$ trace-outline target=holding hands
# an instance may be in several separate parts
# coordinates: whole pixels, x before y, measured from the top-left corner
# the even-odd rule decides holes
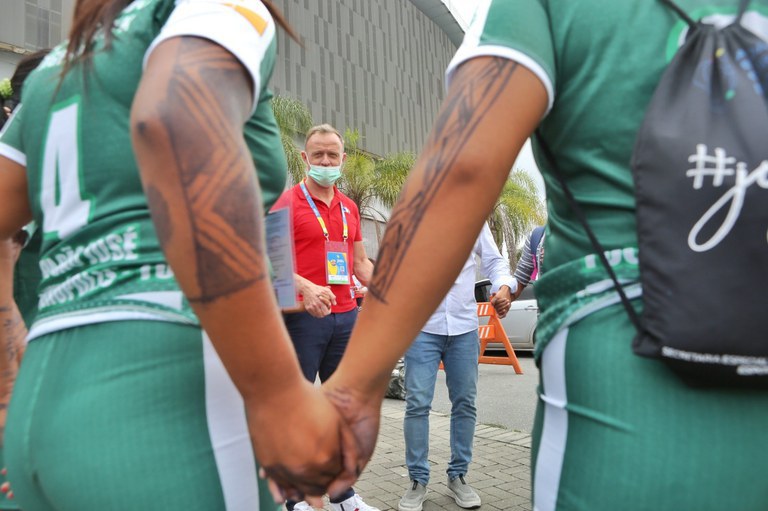
[[[336,297],[329,286],[320,286],[302,277],[295,275],[297,287],[303,298],[305,310],[314,317],[321,318],[326,316],[331,313],[332,306],[336,304]]]
[[[345,490],[350,485],[339,486],[338,481],[354,481],[358,474],[358,444],[350,427],[333,404],[327,393],[303,380],[294,386],[272,396],[263,396],[246,403],[251,438],[256,455],[262,468],[262,475],[269,479],[271,493],[278,503],[287,499],[321,505],[322,494]]]
[[[513,300],[511,291],[509,286],[503,285],[499,289],[491,298],[491,303],[495,309],[499,318],[504,318],[509,311]]]
[[[252,439],[257,458],[262,467],[262,476],[268,478],[272,495],[278,503],[285,500],[306,501],[311,505],[322,506],[321,496],[326,493],[333,497],[343,492],[352,486],[372,457],[377,440],[380,422],[380,411],[383,392],[380,399],[373,398],[360,388],[342,383],[335,375],[319,388],[302,381],[301,388],[273,398],[271,404],[260,399],[249,411]]]

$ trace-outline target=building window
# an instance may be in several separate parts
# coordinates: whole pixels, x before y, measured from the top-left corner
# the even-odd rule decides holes
[[[48,48],[57,44],[62,40],[62,0],[26,0],[25,4],[24,45],[30,48]]]

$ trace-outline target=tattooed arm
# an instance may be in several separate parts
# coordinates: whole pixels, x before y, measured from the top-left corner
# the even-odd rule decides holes
[[[0,446],[3,445],[4,430],[6,415],[18,369],[27,331],[13,297],[13,271],[21,246],[10,240],[2,240],[0,244],[0,346],[2,350],[0,357]]]
[[[152,217],[167,258],[182,289],[187,296],[245,402],[252,437],[257,457],[270,476],[282,487],[298,491],[287,496],[302,500],[303,494],[322,495],[328,483],[341,468],[339,440],[342,425],[333,406],[302,375],[275,300],[264,251],[263,212],[254,164],[243,137],[243,127],[252,105],[252,83],[238,59],[221,47],[202,38],[178,37],[163,42],[152,52],[133,105],[131,123],[133,143]]]
[[[3,353],[0,357],[0,425],[4,431],[6,413],[16,375],[26,336],[26,329],[13,298],[13,276],[14,266],[21,248],[19,244],[14,241],[14,237],[24,225],[30,221],[32,217],[28,204],[26,171],[23,166],[5,157],[0,156],[0,343]]]
[[[378,412],[392,368],[449,289],[464,264],[526,138],[532,133],[546,109],[547,99],[544,87],[531,72],[509,60],[486,57],[470,60],[458,68],[428,140],[390,218],[379,252],[365,307],[359,318],[341,364],[327,384],[327,390],[353,426],[365,456],[372,452],[378,426]],[[361,466],[368,458],[361,458]]]

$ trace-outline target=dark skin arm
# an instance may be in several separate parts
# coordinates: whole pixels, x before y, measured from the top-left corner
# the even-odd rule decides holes
[[[450,287],[464,264],[524,142],[536,127],[546,109],[547,95],[540,81],[528,70],[508,60],[488,57],[474,59],[459,67],[426,145],[391,216],[378,256],[365,307],[358,320],[340,367],[324,386],[354,429],[359,443],[358,470],[364,467],[373,451],[379,426],[379,411],[391,370]],[[344,474],[347,482],[354,479],[355,474]]]
[[[256,456],[269,476],[288,492],[287,497],[302,500],[305,495],[322,495],[342,466],[340,444],[345,428],[332,404],[303,377],[275,300],[264,251],[263,212],[254,164],[245,143],[242,130],[252,106],[252,84],[244,68],[232,54],[206,39],[180,36],[161,43],[151,55],[132,108],[131,125],[133,143],[152,217],[169,264],[244,400]]]
[[[4,430],[5,416],[25,345],[26,329],[13,297],[13,270],[21,248],[17,240],[20,229],[32,219],[26,190],[27,186],[26,169],[10,159],[0,156],[0,343],[4,356],[0,356],[0,424]]]
[[[22,247],[11,240],[0,241],[0,344],[3,353],[0,357],[0,446],[3,446],[4,429],[8,407],[24,349],[27,330],[20,313],[13,298],[13,278],[14,266]]]

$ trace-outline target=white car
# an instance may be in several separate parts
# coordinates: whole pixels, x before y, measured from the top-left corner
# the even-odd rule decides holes
[[[534,349],[534,338],[539,310],[532,285],[528,285],[523,290],[520,296],[512,303],[509,311],[505,318],[501,319],[502,325],[512,346],[515,350],[529,351]],[[475,296],[477,301],[489,301],[489,293],[491,284],[488,278],[475,283]],[[489,343],[486,351],[505,351],[502,343]],[[480,325],[487,323],[487,318],[480,318]]]

